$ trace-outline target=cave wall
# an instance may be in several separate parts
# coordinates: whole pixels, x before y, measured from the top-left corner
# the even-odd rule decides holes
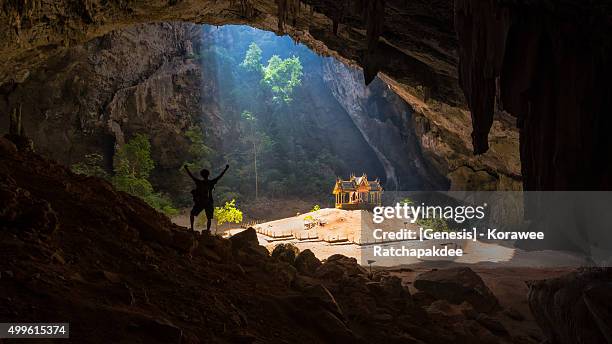
[[[198,25],[183,23],[164,23],[160,24],[144,24],[113,32],[81,45],[72,47],[49,59],[37,69],[31,70],[29,77],[4,98],[0,111],[0,126],[8,128],[8,113],[14,109],[21,109],[25,130],[34,142],[36,150],[67,165],[82,161],[86,154],[98,153],[104,156],[107,169],[112,167],[112,158],[116,145],[122,144],[136,133],[146,133],[152,142],[152,154],[157,166],[154,178],[165,181],[164,185],[171,187],[180,180],[172,180],[188,154],[190,143],[183,133],[198,121],[201,114],[210,122],[214,122],[214,106],[209,106],[207,113],[201,110],[200,93],[202,78],[200,64],[190,58],[200,42],[200,29]]]

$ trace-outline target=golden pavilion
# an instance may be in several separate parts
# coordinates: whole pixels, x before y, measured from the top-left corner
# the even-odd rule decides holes
[[[335,207],[341,209],[349,210],[362,209],[371,209],[376,206],[380,206],[382,201],[382,194],[383,190],[378,179],[372,180],[368,180],[366,173],[357,178],[353,173],[348,180],[337,179],[332,193],[335,195]]]

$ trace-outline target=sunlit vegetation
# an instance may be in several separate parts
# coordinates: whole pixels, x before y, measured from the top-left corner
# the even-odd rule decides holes
[[[241,223],[243,219],[243,212],[236,207],[236,202],[233,198],[231,201],[227,202],[221,207],[215,207],[213,216],[215,221],[216,221],[217,225],[221,225],[225,223]],[[205,226],[207,221],[206,215],[203,213],[198,216],[196,224],[199,226]]]
[[[305,81],[308,71],[320,70],[321,59],[304,46],[295,44],[287,37],[282,38],[250,28],[230,27],[215,29],[209,26],[208,33],[217,36],[188,58],[195,59],[201,64],[205,78],[214,78],[215,94],[210,96],[223,122],[222,126],[212,126],[204,120],[196,122],[183,133],[189,143],[188,154],[182,157],[184,163],[193,171],[209,169],[213,178],[227,162],[232,166],[214,190],[215,203],[225,205],[215,212],[221,223],[237,221],[240,204],[262,197],[269,198],[305,197],[322,203],[329,199],[329,189],[335,179],[335,171],[347,169],[341,159],[315,140],[311,140],[309,130],[317,130],[300,125],[296,119],[311,116],[311,88]],[[159,193],[150,181],[156,164],[151,155],[151,144],[145,135],[135,135],[132,139],[117,150],[113,158],[112,169],[104,167],[102,155],[91,154],[71,167],[75,172],[109,179],[118,189],[141,198],[154,207],[170,215],[176,214],[176,207],[187,208],[193,204],[189,190],[194,187],[190,178],[177,168],[176,173],[182,175],[172,188],[177,194],[167,195]],[[222,127],[222,134],[214,131]]]
[[[249,72],[260,74],[262,83],[268,86],[272,94],[272,99],[275,103],[279,103],[283,102],[288,105],[292,100],[293,89],[301,84],[302,70],[302,65],[299,57],[293,56],[289,58],[283,59],[277,55],[273,55],[268,61],[266,66],[262,65],[261,61],[262,57],[262,50],[257,44],[252,42],[247,51],[245,57],[240,66]]]

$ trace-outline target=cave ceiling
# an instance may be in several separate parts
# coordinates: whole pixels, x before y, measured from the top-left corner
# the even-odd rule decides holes
[[[584,5],[576,1],[478,1],[447,0],[417,1],[251,0],[211,1],[188,0],[152,1],[6,1],[0,10],[0,84],[5,95],[14,85],[26,79],[32,69],[40,67],[46,59],[67,47],[80,44],[111,31],[139,23],[171,21],[186,21],[211,25],[244,24],[290,36],[321,54],[333,56],[346,63],[362,67],[367,83],[377,74],[427,120],[429,131],[422,132],[422,146],[449,172],[466,167],[473,171],[484,171],[500,179],[501,175],[517,182],[522,175],[529,180],[524,183],[531,188],[575,187],[575,177],[558,175],[554,170],[554,157],[571,148],[557,143],[534,141],[533,136],[547,130],[543,122],[524,109],[535,101],[521,98],[525,93],[546,87],[533,67],[549,54],[560,53],[569,54],[568,61],[555,61],[548,72],[557,76],[570,63],[574,63],[577,73],[562,80],[570,85],[578,77],[580,69],[589,68],[587,59],[571,51],[579,42],[578,35],[591,29],[604,30],[610,29],[610,5],[597,1]],[[600,33],[582,44],[582,52],[599,52],[589,74],[593,80],[581,80],[579,94],[587,93],[590,82],[598,83],[610,71],[598,76],[596,68],[609,59],[609,38]],[[585,148],[591,155],[609,148],[610,141],[597,136]],[[556,95],[537,107],[550,116],[562,95]],[[608,163],[604,170],[592,175],[600,185],[607,183]],[[582,161],[574,154],[562,154],[565,166]],[[596,113],[609,103],[589,99],[589,105]],[[513,151],[518,145],[519,130],[514,128],[518,117],[521,140],[521,162]],[[547,51],[536,50],[540,40],[549,40],[554,47]],[[585,18],[591,20],[587,28],[578,32],[571,29]],[[553,141],[561,133],[555,132],[543,135]],[[568,33],[573,34],[571,44],[563,46]],[[571,139],[574,143],[588,133],[582,132]],[[609,95],[609,87],[604,87],[597,95]],[[507,103],[510,116],[499,109]],[[575,112],[563,116],[578,116],[575,107],[567,110]],[[531,127],[525,129],[525,120]]]

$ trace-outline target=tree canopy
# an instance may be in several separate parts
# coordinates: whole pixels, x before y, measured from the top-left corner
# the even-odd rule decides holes
[[[264,69],[263,80],[270,88],[275,102],[281,102],[290,103],[292,100],[293,89],[301,84],[302,70],[302,66],[299,57],[294,56],[286,59],[281,59],[279,56],[275,55],[269,59],[268,64]]]
[[[262,53],[261,49],[254,41],[250,45],[240,66],[250,72],[255,72],[260,75],[261,81],[264,85],[268,86],[272,94],[272,99],[275,103],[279,103],[283,102],[287,104],[292,101],[292,95],[294,88],[301,84],[302,70],[303,68],[299,57],[293,56],[289,58],[283,59],[277,55],[273,55],[268,61],[266,66],[261,65]]]
[[[260,47],[253,41],[250,45],[240,66],[251,72],[256,72],[261,73],[263,67],[261,63],[262,55],[262,51]]]

